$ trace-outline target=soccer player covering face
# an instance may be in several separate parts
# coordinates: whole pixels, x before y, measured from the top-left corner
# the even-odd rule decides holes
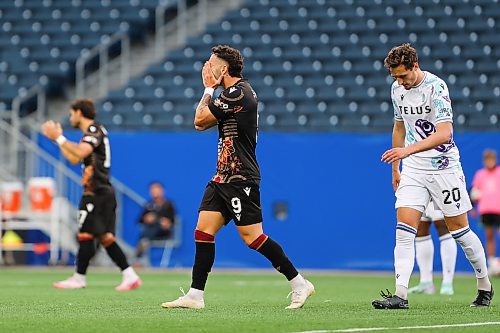
[[[86,274],[89,263],[96,250],[96,241],[99,241],[115,264],[122,270],[122,283],[115,288],[118,291],[125,291],[134,289],[140,286],[142,282],[134,270],[129,265],[123,252],[117,243],[115,238],[116,202],[114,190],[109,178],[109,173],[111,164],[110,147],[107,132],[103,125],[94,121],[96,114],[94,104],[91,100],[80,99],[73,102],[70,108],[70,122],[72,127],[79,129],[84,133],[79,143],[71,142],[64,137],[61,125],[50,120],[42,124],[42,133],[47,137],[57,143],[64,157],[71,163],[75,165],[82,162],[83,173],[82,178],[83,194],[79,207],[79,231],[78,235],[79,247],[76,262],[76,272],[68,279],[53,284],[54,288],[71,289],[86,288]]]
[[[203,131],[217,125],[219,135],[217,168],[214,176],[207,186],[199,210],[199,216],[194,235],[196,246],[195,260],[192,272],[192,283],[188,293],[173,301],[161,304],[165,308],[204,308],[204,291],[206,282],[214,262],[215,254],[215,234],[232,219],[242,239],[250,249],[257,251],[268,259],[274,267],[289,280],[292,288],[290,309],[300,308],[314,292],[314,286],[299,274],[279,244],[264,233],[262,225],[262,215],[260,203],[260,173],[255,153],[258,129],[257,96],[247,80],[242,78],[243,58],[238,50],[224,45],[220,45],[212,48],[211,56],[202,69],[202,77],[205,90],[202,98],[196,109],[194,125],[197,130]],[[216,99],[211,98],[215,89],[222,84],[224,89]]]
[[[452,236],[463,249],[467,258],[473,267],[477,278],[477,298],[471,303],[472,307],[489,306],[493,295],[493,289],[488,276],[484,249],[478,237],[469,227],[467,213],[471,208],[465,181],[460,162],[458,149],[453,139],[452,110],[448,89],[444,81],[435,75],[419,68],[417,53],[409,43],[392,48],[384,62],[390,73],[395,79],[391,89],[391,96],[394,108],[393,148],[385,152],[382,156],[383,162],[392,164],[392,180],[397,199],[395,206],[397,210],[396,243],[394,252],[396,287],[395,295],[382,293],[383,299],[373,301],[372,305],[378,309],[408,309],[408,283],[413,269],[415,253],[414,241],[422,214],[431,198],[437,208],[443,212],[446,224]],[[402,172],[398,167],[404,158]]]

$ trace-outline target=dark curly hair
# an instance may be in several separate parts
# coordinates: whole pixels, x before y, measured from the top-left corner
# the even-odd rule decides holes
[[[413,68],[414,64],[418,62],[418,56],[416,50],[408,43],[404,43],[404,44],[394,47],[390,50],[387,56],[384,61],[384,66],[387,68],[394,68],[400,65],[404,65],[407,70]]]
[[[88,99],[77,99],[71,104],[70,108],[75,111],[80,110],[83,116],[88,119],[95,119],[96,115],[95,105],[94,104],[92,100]]]
[[[229,65],[228,72],[230,76],[235,77],[241,77],[242,75],[241,73],[243,69],[243,57],[240,52],[240,51],[227,45],[217,45],[211,49],[212,53],[221,59],[225,60]]]

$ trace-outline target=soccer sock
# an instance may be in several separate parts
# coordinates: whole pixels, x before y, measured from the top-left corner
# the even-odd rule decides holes
[[[105,246],[106,251],[109,256],[118,267],[123,271],[127,268],[129,267],[126,256],[125,255],[119,246],[116,242],[113,242],[112,244],[106,247]]]
[[[195,260],[192,271],[192,281],[191,288],[192,288],[202,291],[205,289],[206,282],[208,278],[208,275],[212,268],[215,258],[215,237],[207,233],[197,230],[195,230],[195,243],[196,245]],[[192,295],[191,289],[190,291],[188,294]]]
[[[442,264],[443,278],[443,284],[452,284],[454,276],[456,262],[457,252],[457,247],[456,243],[451,234],[448,233],[439,237],[440,241],[440,251]]]
[[[451,232],[453,237],[461,246],[467,258],[473,267],[477,278],[477,283],[478,289],[490,291],[491,289],[491,284],[489,280],[484,249],[481,242],[475,233],[468,226]]]
[[[407,290],[411,274],[413,270],[415,254],[415,249],[414,242],[417,231],[416,229],[402,222],[398,222],[396,228],[396,243],[394,251],[395,264],[396,290],[396,295],[404,299],[407,299]]]
[[[123,278],[129,281],[135,281],[139,279],[139,277],[135,271],[130,265],[129,267],[128,267],[122,271]]]
[[[300,273],[298,275],[289,281],[292,288],[292,290],[296,290],[304,288],[306,285],[305,279],[303,277]]]
[[[415,239],[415,243],[416,259],[420,272],[420,283],[433,283],[433,266],[434,250],[434,246],[431,235],[427,235],[429,236],[417,237]]]
[[[250,248],[257,251],[263,255],[271,262],[272,266],[286,277],[289,282],[300,274],[298,272],[284,252],[280,245],[265,234],[261,234],[256,240],[249,245]]]
[[[90,262],[95,253],[96,246],[93,238],[89,239],[83,239],[79,240],[79,249],[77,254],[76,265],[76,272],[81,275],[85,275]]]
[[[80,274],[75,272],[73,276],[73,278],[80,282],[84,284],[86,284],[86,275]]]
[[[191,287],[188,292],[187,295],[193,299],[198,300],[203,300],[204,298],[204,290],[201,290],[194,288]]]

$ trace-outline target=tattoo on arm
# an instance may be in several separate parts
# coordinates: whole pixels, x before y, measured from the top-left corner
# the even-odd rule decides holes
[[[211,96],[208,94],[204,94],[199,103],[196,110],[196,113],[202,112],[203,108],[208,106],[211,100]]]

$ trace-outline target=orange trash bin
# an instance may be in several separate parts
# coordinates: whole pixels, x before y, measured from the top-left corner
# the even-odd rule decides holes
[[[0,198],[2,210],[4,212],[12,213],[16,213],[20,211],[21,207],[22,200],[23,184],[20,182],[5,182],[0,184]]]
[[[31,178],[28,182],[28,189],[31,206],[31,210],[34,211],[45,212],[51,209],[52,202],[55,192],[55,183],[53,179],[49,177],[37,177]]]

